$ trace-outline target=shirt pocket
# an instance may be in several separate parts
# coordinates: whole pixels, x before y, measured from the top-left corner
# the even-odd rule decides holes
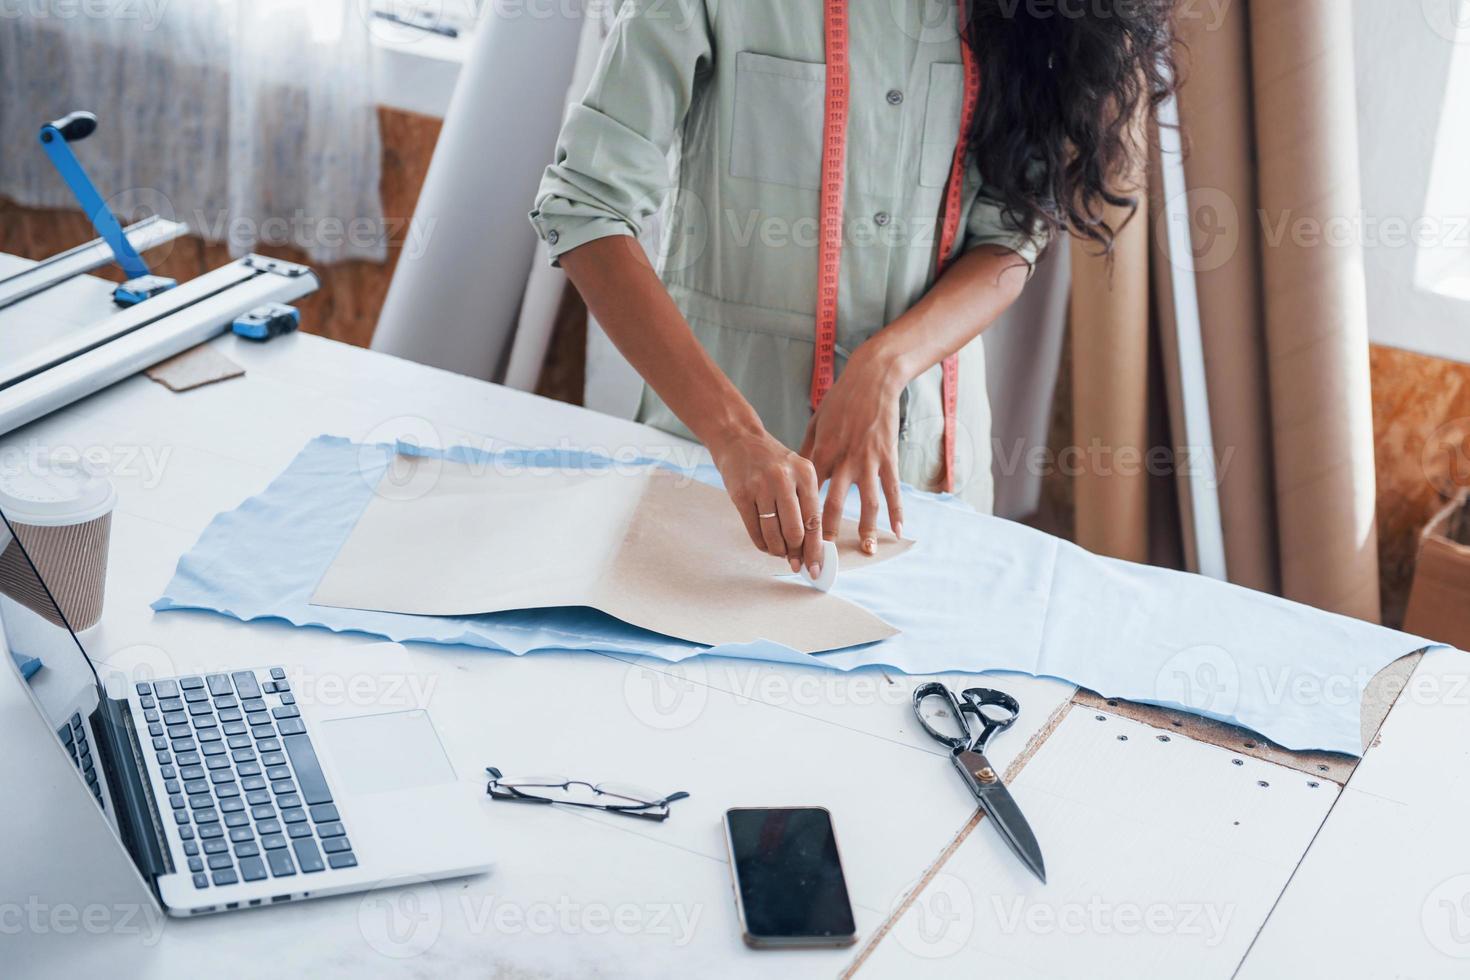
[[[824,117],[826,65],[743,51],[736,55],[736,77],[730,161],[730,176],[818,190],[821,178],[821,145]]]
[[[921,148],[919,183],[926,187],[940,187],[947,183],[958,138],[964,91],[964,67],[959,63],[933,63],[930,67],[929,85],[927,94]]]

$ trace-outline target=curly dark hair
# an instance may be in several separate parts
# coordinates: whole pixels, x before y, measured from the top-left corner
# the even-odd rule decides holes
[[[1146,129],[1135,125],[1142,114],[1150,114],[1176,90],[1177,70],[1173,17],[1176,0],[968,0],[968,41],[979,65],[982,95],[971,134],[971,149],[990,194],[1004,205],[1008,218],[1023,229],[1039,225],[1054,233],[1066,230],[1110,255],[1118,232],[1137,211],[1138,200],[1128,179],[1150,150]],[[1128,208],[1128,216],[1121,222],[1109,223],[1106,208]]]

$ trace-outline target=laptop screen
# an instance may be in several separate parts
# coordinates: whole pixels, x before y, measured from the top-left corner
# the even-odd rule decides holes
[[[96,562],[111,522],[94,538],[67,535],[80,525],[46,525],[43,513],[34,525],[15,518],[16,508],[8,503],[0,511],[0,631],[5,649],[1,655],[13,658],[46,722],[144,878],[167,872],[172,867],[160,843],[156,805],[143,778],[141,750],[125,701],[132,687],[155,676],[156,663],[138,663],[121,670],[113,660],[99,673],[70,625],[81,621],[95,627],[100,617],[102,597]],[[148,698],[139,699],[145,711],[151,709]]]
[[[10,656],[35,695],[50,726],[83,773],[100,803],[106,790],[95,752],[94,734],[88,720],[100,703],[99,680],[77,637],[70,630],[49,589],[5,514],[0,512],[0,624],[5,656]]]

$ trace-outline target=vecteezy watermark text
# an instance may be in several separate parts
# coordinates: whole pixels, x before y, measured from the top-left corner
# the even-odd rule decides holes
[[[1051,903],[1029,900],[1023,896],[1008,898],[997,895],[990,898],[998,928],[1005,934],[1024,932],[1036,935],[1123,935],[1185,936],[1199,938],[1205,947],[1212,948],[1224,941],[1235,906],[1201,902],[1153,902],[1109,901],[1097,896],[1084,902]]]
[[[19,19],[69,21],[84,19],[106,20],[121,22],[136,22],[145,30],[153,30],[158,26],[170,0],[0,0],[0,19]]]
[[[78,469],[94,475],[126,480],[136,480],[143,489],[153,489],[160,484],[172,454],[172,447],[125,443],[80,445],[48,444],[32,439],[23,443],[0,448],[0,475],[10,476],[23,475],[43,476],[57,471],[70,472]]]
[[[33,895],[22,901],[0,902],[0,936],[37,935],[110,935],[139,936],[144,946],[153,946],[160,940],[164,926],[164,916],[155,906],[139,903],[89,903],[81,905],[66,902],[52,903]]]

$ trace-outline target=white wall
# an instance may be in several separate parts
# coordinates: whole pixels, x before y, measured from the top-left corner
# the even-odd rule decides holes
[[[1417,285],[1415,273],[1420,251],[1408,229],[1426,217],[1452,220],[1424,232],[1438,244],[1470,251],[1470,207],[1464,198],[1445,197],[1429,202],[1436,143],[1444,113],[1446,88],[1454,58],[1470,59],[1470,31],[1454,32],[1454,19],[1470,13],[1470,4],[1461,0],[1352,0],[1355,28],[1364,216],[1361,231],[1365,246],[1371,340],[1378,343],[1470,362],[1470,303]],[[1439,186],[1465,185],[1470,175],[1470,161],[1460,161],[1456,179],[1438,181]],[[1458,123],[1470,128],[1470,117]]]

